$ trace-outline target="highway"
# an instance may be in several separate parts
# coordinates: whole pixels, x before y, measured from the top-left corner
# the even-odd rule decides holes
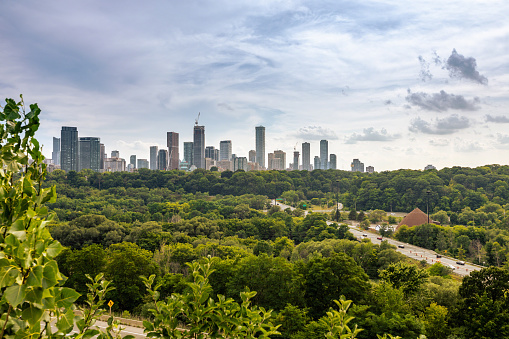
[[[392,239],[388,238],[383,238],[383,240],[376,239],[381,236],[372,230],[368,231],[365,231],[359,228],[355,225],[349,225],[350,231],[357,239],[361,240],[365,238],[369,239],[372,243],[379,244],[385,240],[392,245],[397,246],[396,250],[410,258],[417,260],[424,260],[431,265],[437,262],[437,261],[448,267],[453,268],[453,272],[461,276],[469,275],[472,271],[481,269],[482,267],[465,262],[464,266],[456,263],[460,260],[444,256],[437,258],[437,253],[431,250],[426,249]],[[277,202],[277,204],[283,211],[287,208],[294,209],[293,207]],[[334,223],[331,221],[326,222],[329,224]],[[340,210],[344,207],[340,204]]]

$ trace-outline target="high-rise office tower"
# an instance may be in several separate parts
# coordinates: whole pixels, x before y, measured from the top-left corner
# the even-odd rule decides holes
[[[131,164],[132,168],[136,168],[136,154],[134,154],[130,156],[129,159],[129,164]]]
[[[238,157],[234,159],[234,171],[241,170],[247,171],[248,170],[247,163],[247,158],[245,157]]]
[[[231,140],[223,140],[225,141],[220,141],[220,154],[219,159],[220,161],[225,160],[231,160],[232,156],[232,144]]]
[[[311,169],[310,156],[310,143],[306,142],[305,142],[303,143],[302,144],[302,169],[305,170],[309,171]]]
[[[321,168],[320,165],[321,164],[320,157],[316,156],[314,158],[314,169],[319,169]]]
[[[254,163],[256,162],[256,151],[254,150],[250,150],[249,153],[249,162]]]
[[[335,154],[330,154],[329,169],[335,169],[333,170],[337,169],[337,158]]]
[[[90,169],[98,173],[100,169],[100,138],[96,137],[79,137],[79,159],[80,169]]]
[[[193,142],[184,142],[184,161],[187,162],[188,166],[189,167],[191,167],[193,165],[193,161],[194,147]]]
[[[79,170],[79,149],[78,132],[77,127],[71,127],[63,126],[61,130],[61,152],[60,156],[61,164],[61,169],[67,172],[72,170],[77,171]]]
[[[210,158],[211,160],[215,160],[215,147],[213,146],[207,146],[205,149],[205,158]]]
[[[354,172],[364,172],[364,163],[363,163],[358,159],[353,159],[353,161],[351,164],[351,171]]]
[[[261,169],[265,167],[265,127],[263,126],[258,126],[254,128],[256,133],[255,135],[256,139],[256,161],[259,165]]]
[[[205,127],[196,125],[195,124],[193,132],[193,163],[197,168],[201,168],[205,169]]]
[[[214,152],[214,159],[215,161],[219,161],[220,154],[220,150],[219,149],[215,149]]]
[[[300,155],[298,151],[294,151],[293,166],[293,170],[298,170],[299,168],[299,155]]]
[[[60,138],[53,137],[53,145],[52,158],[53,164],[58,165],[60,165]]]
[[[137,159],[137,168],[139,169],[146,168],[144,169],[149,169],[149,161],[146,159]]]
[[[104,170],[104,162],[107,157],[106,154],[105,149],[105,145],[101,143],[100,146],[100,170]]]
[[[113,150],[111,153],[111,158],[120,158],[119,151],[117,150]]]
[[[168,152],[166,149],[162,149],[158,151],[157,162],[157,169],[160,170],[167,170],[168,162]]]
[[[179,134],[175,132],[167,132],[167,138],[168,156],[169,154],[168,161],[168,170],[180,169],[179,168],[179,163],[180,159],[179,154]]]
[[[150,169],[153,170],[157,170],[158,168],[157,160],[158,152],[158,146],[150,146]]]
[[[276,169],[281,170],[285,170],[286,168],[286,153],[281,150],[275,150],[274,153],[274,158],[276,159],[280,159],[280,160]]]
[[[328,169],[328,141],[326,140],[321,140],[320,143],[320,168],[324,170]]]

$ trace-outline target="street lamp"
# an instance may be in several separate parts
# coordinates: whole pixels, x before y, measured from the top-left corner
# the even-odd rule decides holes
[[[427,220],[428,225],[430,223],[429,214],[429,199],[431,192],[429,189],[426,191],[427,195],[427,216],[428,222]]]

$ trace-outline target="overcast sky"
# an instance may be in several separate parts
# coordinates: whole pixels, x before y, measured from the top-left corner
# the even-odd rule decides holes
[[[59,137],[61,126],[77,126],[80,136],[100,137],[108,154],[116,149],[124,159],[135,153],[140,158],[148,158],[150,145],[166,146],[166,131],[180,132],[181,158],[183,141],[191,141],[194,121],[200,111],[199,125],[205,125],[206,145],[218,148],[220,140],[232,140],[234,154],[248,157],[248,151],[255,148],[255,125],[266,126],[266,153],[281,149],[287,152],[287,164],[291,162],[294,146],[300,151],[302,142],[311,142],[312,158],[319,153],[319,140],[329,139],[329,152],[337,154],[339,169],[349,170],[354,157],[379,171],[403,168],[422,169],[429,163],[439,168],[457,166],[475,167],[490,164],[509,164],[509,1],[277,1],[125,1],[24,1],[2,0],[0,4],[0,93],[2,98],[24,96],[26,103],[37,102],[42,109],[42,124],[38,135],[47,157],[51,158],[52,136]]]

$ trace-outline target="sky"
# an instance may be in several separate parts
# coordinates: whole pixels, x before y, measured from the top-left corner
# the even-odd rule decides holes
[[[76,126],[80,136],[100,137],[108,153],[117,149],[125,160],[132,154],[149,159],[149,146],[166,147],[166,131],[180,133],[180,159],[183,155],[183,142],[192,140],[193,127],[199,112],[199,124],[205,126],[205,145],[218,147],[221,140],[232,140],[233,154],[247,157],[250,150],[255,148],[255,126],[266,126],[266,153],[280,149],[287,152],[287,164],[293,161],[294,147],[300,152],[303,141],[311,143],[311,158],[319,154],[319,140],[329,140],[329,152],[337,155],[338,169],[349,170],[354,157],[380,171],[401,169],[422,169],[430,163],[438,168],[509,163],[509,1],[341,1],[264,1],[205,1],[185,0],[148,1],[110,0],[69,1],[1,0],[0,5],[0,98],[18,98],[22,93],[26,104],[37,102],[42,110],[38,140],[44,145],[43,153],[51,159],[52,137],[60,137],[61,126]]]

